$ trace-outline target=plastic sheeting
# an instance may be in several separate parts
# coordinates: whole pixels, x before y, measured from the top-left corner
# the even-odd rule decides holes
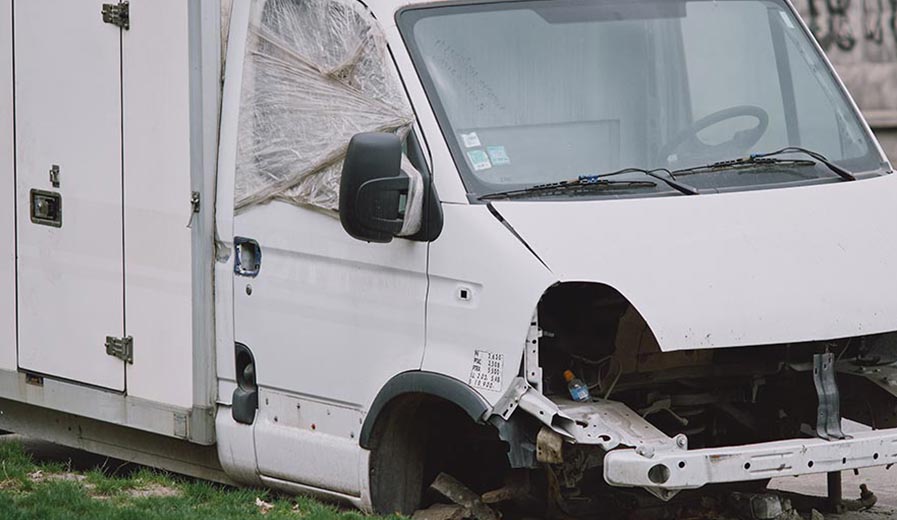
[[[250,28],[243,82],[239,127],[235,195],[236,210],[275,199],[330,210],[338,209],[339,178],[346,149],[352,136],[358,132],[389,131],[405,136],[414,118],[387,50],[384,37],[372,16],[355,0],[258,0],[255,19]]]

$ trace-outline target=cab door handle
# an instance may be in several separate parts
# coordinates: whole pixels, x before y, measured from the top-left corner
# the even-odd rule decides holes
[[[235,256],[234,271],[236,275],[248,277],[255,277],[259,274],[262,260],[262,252],[259,243],[253,239],[242,237],[234,237]]]

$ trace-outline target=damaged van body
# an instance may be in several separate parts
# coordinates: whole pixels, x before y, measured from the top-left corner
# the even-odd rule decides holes
[[[10,245],[0,262],[0,428],[221,482],[265,486],[348,502],[368,511],[410,513],[437,500],[429,486],[441,474],[449,475],[509,515],[612,513],[673,500],[705,486],[763,487],[769,478],[891,465],[897,456],[897,176],[830,64],[788,0],[535,0],[499,1],[315,0],[68,2],[0,2],[0,77],[2,240]],[[93,52],[45,51],[45,34],[78,39]],[[49,80],[50,71],[72,66],[69,84]]]

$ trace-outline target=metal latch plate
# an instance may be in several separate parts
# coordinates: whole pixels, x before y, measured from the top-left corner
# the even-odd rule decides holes
[[[102,4],[102,17],[104,22],[112,24],[126,30],[130,28],[129,9],[129,3],[126,1],[115,4]]]
[[[109,355],[120,359],[129,364],[133,364],[133,339],[130,335],[122,338],[110,336],[107,336],[105,344],[106,352]]]

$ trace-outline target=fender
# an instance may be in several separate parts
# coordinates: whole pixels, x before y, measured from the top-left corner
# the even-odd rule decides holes
[[[438,397],[455,404],[465,411],[475,422],[482,424],[485,416],[491,409],[486,400],[469,386],[461,381],[439,373],[420,371],[407,371],[399,374],[390,379],[382,388],[372,403],[363,423],[359,438],[360,446],[365,449],[370,449],[370,442],[373,429],[380,414],[393,399],[405,394],[423,394]]]

